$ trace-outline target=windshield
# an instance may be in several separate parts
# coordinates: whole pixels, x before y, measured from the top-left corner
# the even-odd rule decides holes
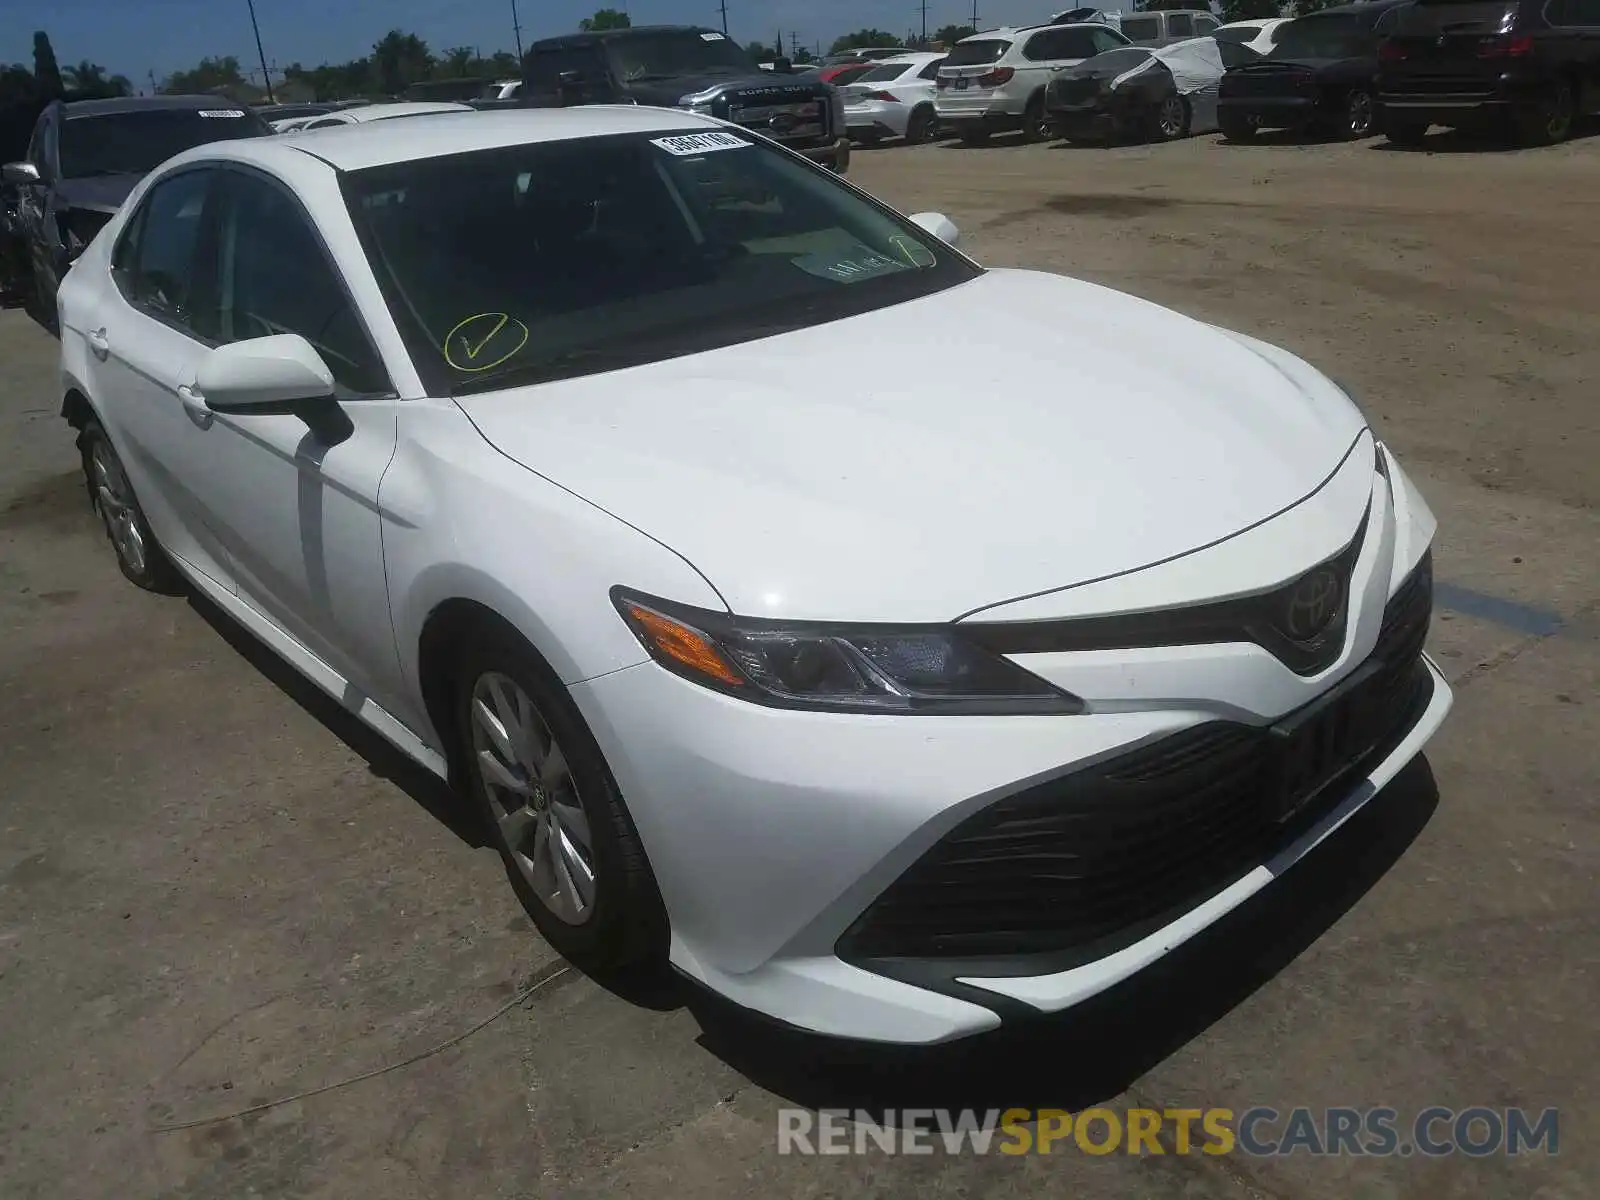
[[[684,31],[660,34],[625,36],[609,39],[606,44],[618,78],[626,82],[662,78],[724,73],[754,73],[758,68],[746,52],[722,33]]]
[[[1279,27],[1274,45],[1266,57],[1277,59],[1288,58],[1334,59],[1360,56],[1370,50],[1370,39],[1357,17],[1352,14],[1300,18]]]
[[[155,108],[89,116],[69,116],[61,127],[59,152],[61,176],[71,178],[112,174],[144,174],[179,152],[203,143],[272,134],[272,129],[257,115],[244,109],[228,107],[224,99],[216,109],[169,109]]]
[[[1004,40],[963,41],[955,46],[945,60],[943,66],[948,67],[968,66],[992,63],[999,59],[1010,48],[1011,42]]]
[[[434,396],[489,390],[637,365],[815,325],[928,294],[974,277],[980,271],[928,234],[781,149],[732,130],[701,129],[536,143],[397,164],[346,174],[341,183],[359,235],[425,384]]]

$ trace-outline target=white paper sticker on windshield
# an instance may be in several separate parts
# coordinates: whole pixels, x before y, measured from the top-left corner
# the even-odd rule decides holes
[[[700,36],[702,40],[709,41],[726,40],[725,35],[717,32],[703,32]]]
[[[676,156],[691,156],[715,151],[748,148],[752,143],[730,133],[718,131],[681,135],[652,139],[652,144]]]
[[[217,110],[199,110],[199,116],[203,118],[212,118],[233,119],[242,118],[246,115],[243,110],[233,109],[221,109]]]

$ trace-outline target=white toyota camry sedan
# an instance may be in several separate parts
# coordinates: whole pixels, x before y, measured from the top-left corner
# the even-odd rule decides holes
[[[1341,824],[1421,750],[1446,715],[1451,693],[1422,648],[1430,616],[1432,513],[1349,396],[1286,351],[1070,277],[981,267],[955,249],[955,227],[934,213],[908,218],[761,137],[684,111],[591,107],[441,116],[196,148],[148,175],[61,286],[63,415],[77,428],[90,493],[126,576],[143,587],[192,586],[482,811],[522,901],[552,945],[583,964],[659,959],[742,1005],[802,1028],[881,1042],[936,1043],[1074,1004],[1145,967],[1263,888]],[[852,356],[890,346],[894,371],[850,371]],[[825,363],[844,383],[807,382]]]

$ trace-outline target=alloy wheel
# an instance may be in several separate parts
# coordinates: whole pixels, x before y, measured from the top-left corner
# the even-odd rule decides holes
[[[1368,135],[1373,128],[1375,117],[1375,109],[1372,95],[1362,90],[1355,90],[1349,94],[1346,104],[1346,127],[1350,136],[1359,138]]]
[[[597,891],[597,868],[589,820],[567,759],[533,700],[509,675],[489,671],[478,678],[472,690],[470,710],[474,760],[498,832],[524,880],[550,914],[569,926],[584,924],[593,914]]]
[[[1171,140],[1181,137],[1184,127],[1184,108],[1182,99],[1174,95],[1163,100],[1157,116],[1157,127],[1163,138]]]
[[[1552,143],[1563,141],[1569,135],[1574,116],[1575,104],[1573,91],[1570,87],[1560,86],[1550,106],[1545,132],[1547,140]]]
[[[101,439],[94,444],[91,459],[96,507],[104,523],[108,535],[119,556],[133,573],[142,575],[146,571],[147,556],[138,513],[126,475],[105,441]]]

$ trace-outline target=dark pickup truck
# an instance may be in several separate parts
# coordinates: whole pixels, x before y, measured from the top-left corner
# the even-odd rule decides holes
[[[61,277],[145,175],[162,162],[188,148],[215,140],[270,135],[272,130],[256,113],[219,96],[165,96],[51,103],[39,116],[25,160],[4,164],[4,181],[16,194],[15,234],[31,273],[33,297],[40,319],[52,325],[56,309],[55,294]]]
[[[726,120],[767,136],[782,145],[842,173],[848,168],[850,150],[841,98],[830,84],[791,75],[782,59],[773,70],[763,70],[741,47],[718,31],[695,26],[653,26],[568,35],[534,42],[524,59],[524,83],[515,101],[498,103],[540,107],[618,103],[680,108]]]

